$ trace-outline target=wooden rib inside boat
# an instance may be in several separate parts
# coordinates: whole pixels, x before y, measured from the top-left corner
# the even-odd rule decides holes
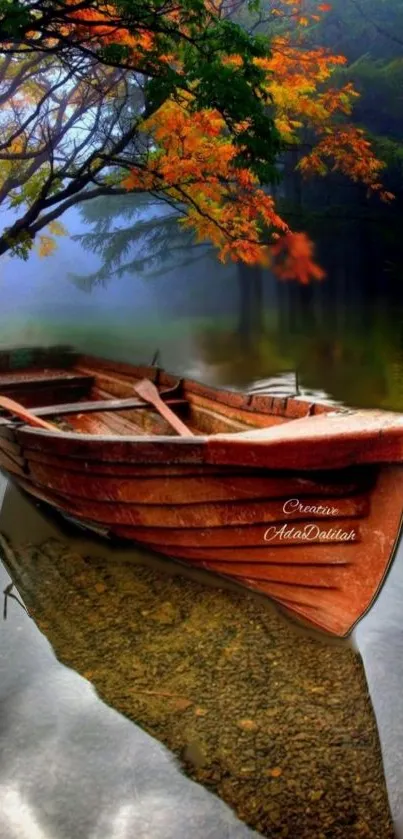
[[[217,389],[169,374],[156,367],[134,366],[75,353],[65,348],[7,350],[0,354],[0,419],[0,467],[27,492],[81,524],[115,538],[134,541],[160,553],[223,575],[271,597],[284,609],[316,627],[338,636],[346,636],[375,600],[393,559],[401,535],[403,502],[403,415],[379,411],[354,411],[299,399],[246,394]],[[139,384],[145,379],[158,389],[156,405],[143,400]],[[18,411],[11,409],[7,399],[19,403]]]

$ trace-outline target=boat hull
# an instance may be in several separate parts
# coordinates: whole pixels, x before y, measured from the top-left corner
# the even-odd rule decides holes
[[[41,351],[29,360],[27,350],[0,355],[0,397],[19,401],[17,417],[0,417],[0,468],[30,494],[81,525],[104,535],[129,541],[228,578],[271,597],[290,613],[333,635],[346,636],[375,600],[393,559],[401,534],[403,502],[403,416],[384,411],[357,411],[285,397],[229,392],[173,376],[153,367],[140,367],[73,354],[62,349]],[[186,423],[188,436],[176,437],[166,420],[134,396],[133,383],[145,377],[154,383]],[[31,427],[20,422],[40,423],[40,417],[57,418],[58,426]],[[20,410],[22,406],[34,406],[34,413]],[[36,368],[23,367],[34,360]]]
[[[24,490],[83,526],[102,534],[136,543],[157,552],[226,577],[270,597],[289,612],[320,629],[337,636],[346,636],[374,602],[395,553],[400,536],[403,499],[403,468],[399,465],[363,466],[323,471],[288,471],[217,466],[192,462],[192,449],[187,450],[190,462],[153,463],[132,462],[91,458],[85,448],[85,457],[63,457],[56,451],[63,441],[53,438],[53,445],[35,445],[35,432],[21,431],[19,443],[0,439],[0,464]]]

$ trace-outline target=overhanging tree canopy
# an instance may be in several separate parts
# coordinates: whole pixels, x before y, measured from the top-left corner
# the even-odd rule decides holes
[[[25,256],[35,236],[69,206],[93,196],[131,191],[147,192],[179,208],[184,224],[217,247],[221,258],[266,263],[274,254],[282,277],[298,276],[304,282],[323,275],[312,259],[312,244],[301,234],[293,234],[280,216],[266,187],[277,179],[277,160],[282,148],[295,142],[307,128],[316,137],[314,146],[299,163],[303,171],[324,174],[329,164],[382,195],[379,177],[382,167],[362,133],[347,122],[356,93],[350,83],[341,89],[331,87],[331,75],[345,59],[308,46],[303,32],[329,9],[326,4],[311,3],[308,15],[302,13],[302,0],[269,3],[267,14],[273,21],[273,38],[250,35],[230,18],[242,3],[208,0],[119,0],[111,4],[94,0],[0,0],[1,41],[0,88],[0,198],[18,211],[17,219],[0,237],[0,254],[10,249]],[[288,19],[288,29],[278,28],[278,18]],[[42,250],[50,249],[49,240],[42,238]],[[252,15],[258,4],[251,3],[248,11]]]

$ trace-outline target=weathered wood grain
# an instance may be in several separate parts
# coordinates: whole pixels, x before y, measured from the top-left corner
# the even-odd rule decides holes
[[[98,474],[92,474],[91,463],[78,482],[76,472],[67,468],[62,471],[56,466],[37,462],[27,453],[30,475],[44,485],[48,485],[57,490],[78,497],[147,504],[184,504],[213,503],[221,501],[234,501],[246,503],[252,499],[295,499],[300,497],[305,499],[305,506],[314,505],[320,499],[320,506],[339,510],[334,516],[340,516],[354,508],[354,502],[345,500],[348,495],[364,488],[360,482],[341,485],[334,485],[297,476],[289,478],[249,474],[233,476],[223,474],[219,476],[200,474],[194,477],[180,474],[160,473],[155,477],[143,473],[143,477],[129,475],[114,477],[110,473],[102,474],[103,464],[98,464]],[[325,500],[331,498],[341,499],[340,502]],[[305,513],[300,518],[307,517]]]
[[[87,389],[77,398],[90,400],[89,410],[70,414],[68,405],[62,430],[57,433],[0,421],[0,464],[27,492],[87,526],[116,537],[138,541],[146,547],[228,577],[270,597],[297,616],[335,635],[345,635],[373,602],[391,563],[400,533],[403,504],[403,416],[380,411],[350,411],[296,399],[229,392],[172,376],[157,368],[139,367],[80,356],[57,387],[28,369],[21,373],[21,394],[37,408],[50,393],[53,403],[64,403],[72,381]],[[196,438],[171,436],[163,419],[147,408],[133,406],[133,383],[148,376],[160,390],[169,388],[181,402],[184,420]],[[14,387],[16,377],[9,374],[2,358],[0,388]],[[92,411],[92,400],[102,400],[102,410]],[[117,406],[115,400],[128,400],[124,405]]]

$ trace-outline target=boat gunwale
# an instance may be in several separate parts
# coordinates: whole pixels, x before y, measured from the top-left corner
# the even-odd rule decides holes
[[[78,353],[73,366],[65,371],[60,367],[60,372],[66,372],[70,376],[74,376],[74,370],[77,376],[88,376],[88,373],[82,374],[82,368],[90,367],[92,376],[95,380],[98,374],[115,372],[117,376],[121,376],[125,379],[145,377],[158,386],[164,384],[173,384],[176,391],[179,387],[185,391],[193,391],[195,396],[204,395],[213,401],[228,407],[237,407],[253,415],[258,412],[258,406],[262,405],[259,410],[269,416],[280,416],[289,421],[310,416],[310,410],[320,409],[318,413],[336,411],[342,413],[346,410],[345,406],[322,400],[315,400],[302,394],[274,395],[267,393],[238,390],[209,384],[175,373],[170,372],[161,367],[142,365],[131,365],[126,363]],[[291,403],[306,407],[306,413],[296,417],[286,415],[287,406]],[[23,374],[25,369],[14,371],[4,371],[0,369],[0,386],[3,373],[13,372]],[[230,402],[239,399],[245,404],[236,406]],[[34,373],[42,368],[27,368]],[[30,379],[26,379],[23,383],[28,384]],[[125,369],[119,371],[120,366]],[[170,380],[164,382],[164,378]],[[267,407],[270,400],[270,408]]]
[[[126,377],[149,374],[151,379],[160,386],[173,381],[185,391],[194,391],[196,396],[202,393],[214,403],[232,408],[239,408],[252,414],[260,409],[270,417],[283,417],[286,421],[280,425],[258,427],[251,425],[244,430],[235,432],[227,431],[210,434],[197,434],[191,437],[162,434],[99,434],[60,429],[54,431],[33,427],[16,418],[0,418],[0,439],[9,437],[23,444],[27,439],[70,442],[86,444],[152,446],[154,450],[172,446],[181,446],[184,454],[187,447],[200,449],[199,459],[202,464],[223,462],[231,466],[232,458],[227,461],[229,447],[240,455],[248,448],[252,451],[275,448],[278,457],[278,447],[292,445],[300,452],[311,447],[322,447],[325,442],[330,451],[323,466],[299,463],[283,467],[287,471],[295,467],[304,471],[338,469],[353,465],[372,463],[390,463],[403,462],[403,447],[391,458],[374,457],[371,450],[364,459],[357,457],[358,451],[349,449],[352,443],[359,450],[381,440],[394,440],[403,435],[403,414],[372,409],[351,408],[322,401],[313,402],[297,395],[281,396],[248,393],[220,388],[166,372],[163,368],[153,366],[124,364],[125,372],[120,374]],[[80,371],[80,365],[94,364],[94,378],[103,371],[113,370],[116,363],[118,376],[121,362],[78,354],[73,369]],[[347,421],[360,415],[375,420],[371,426],[349,429]],[[334,418],[347,422],[343,428],[329,428],[329,434],[317,434],[316,428],[323,428],[323,423]],[[287,416],[287,407],[291,404],[306,407],[306,413],[298,416]],[[293,438],[290,430],[306,425],[306,432]],[[332,445],[347,445],[347,451],[332,452]],[[66,457],[82,459],[83,454],[65,452]],[[395,417],[397,422],[385,426],[385,417]],[[231,405],[231,401],[244,401],[244,405]],[[248,465],[259,467],[257,462]],[[280,466],[274,465],[274,471],[278,470]],[[220,446],[225,450],[220,455]]]
[[[318,414],[310,413],[320,406],[320,415],[335,411],[342,414],[347,410],[344,406],[333,405],[324,401],[314,401],[306,397],[295,395],[284,396],[233,390],[208,384],[167,371],[163,367],[143,365],[131,365],[126,363],[78,353],[75,358],[75,363],[69,371],[71,375],[75,369],[80,376],[80,366],[86,367],[94,364],[93,378],[95,382],[97,373],[116,371],[119,376],[119,369],[114,368],[114,364],[123,368],[120,373],[123,377],[136,379],[138,375],[147,377],[158,386],[162,377],[174,381],[176,391],[179,387],[184,391],[193,391],[196,397],[203,395],[214,403],[234,409],[238,408],[252,416],[258,412],[265,413],[269,417],[285,419],[284,426],[299,419],[305,419]],[[266,427],[254,426],[245,422],[245,430],[237,432],[217,432],[217,434],[196,434],[192,437],[178,437],[174,435],[144,434],[140,435],[94,434],[59,429],[54,432],[46,429],[46,436],[89,442],[93,440],[115,443],[120,441],[124,443],[181,442],[204,443],[220,435],[233,439],[244,433],[254,430],[266,431]],[[0,437],[3,429],[8,428],[20,432],[45,431],[23,423],[17,418],[6,419],[0,416]],[[306,413],[299,416],[287,416],[286,411],[290,403],[306,407]],[[232,399],[239,398],[246,404],[238,405],[231,404]],[[99,412],[109,413],[102,399],[104,406]],[[38,372],[36,368],[32,368],[32,373]],[[273,426],[267,425],[267,431]],[[54,417],[59,416],[55,410]],[[0,369],[0,385],[2,371]],[[144,409],[148,407],[145,402]],[[28,378],[25,383],[30,383]]]
[[[348,428],[331,432],[326,436],[319,438],[313,433],[293,440],[289,438],[264,436],[247,439],[244,432],[186,437],[170,435],[121,435],[117,434],[103,435],[81,433],[74,431],[51,431],[12,421],[0,427],[0,440],[8,437],[23,447],[30,448],[29,442],[43,441],[45,449],[47,441],[88,445],[96,447],[114,445],[131,446],[138,448],[152,446],[154,451],[173,447],[185,455],[186,449],[199,451],[198,460],[203,464],[223,464],[234,465],[233,459],[228,457],[228,448],[232,448],[232,454],[239,454],[240,460],[236,462],[240,466],[270,468],[269,464],[256,462],[242,463],[242,456],[247,451],[251,452],[276,450],[276,460],[280,451],[291,445],[295,448],[296,461],[295,465],[283,466],[283,470],[298,469],[305,471],[323,471],[336,470],[356,465],[403,463],[403,443],[394,455],[383,458],[374,449],[374,442],[394,442],[403,436],[403,427],[396,425],[383,430],[380,435],[380,428],[348,431]],[[298,454],[314,447],[321,450],[323,457],[323,465],[299,462]],[[90,453],[65,452],[65,457],[84,460],[92,457]],[[279,426],[258,431],[276,431]],[[279,471],[279,465],[273,464],[273,471]],[[359,457],[364,448],[367,457]],[[285,432],[289,424],[283,426]],[[325,457],[324,446],[328,452]],[[224,449],[220,455],[221,445]],[[115,462],[120,462],[118,457]]]

